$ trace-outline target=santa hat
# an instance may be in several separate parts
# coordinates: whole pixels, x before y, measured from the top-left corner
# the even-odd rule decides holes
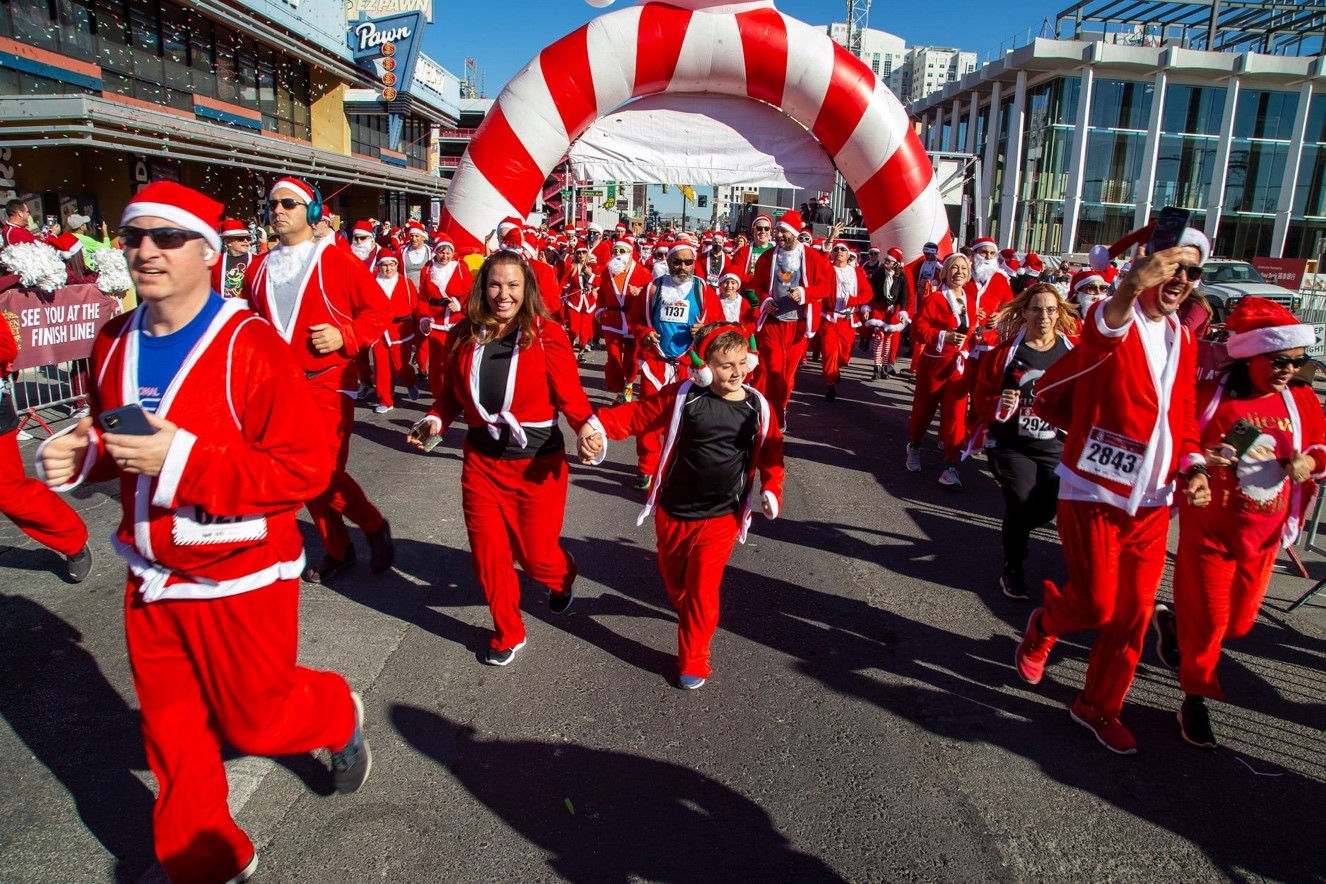
[[[726,237],[724,233],[720,231],[713,231],[713,240],[718,243],[725,241]]]
[[[971,247],[973,252],[987,246],[998,250],[997,242],[991,237],[981,237],[972,242]]]
[[[455,248],[454,244],[448,236],[439,236],[433,244],[432,249],[435,252],[444,247],[451,248],[454,253]]]
[[[1087,269],[1078,272],[1072,276],[1070,284],[1070,290],[1075,294],[1079,292],[1087,285],[1096,284],[1104,285],[1108,286],[1110,283],[1101,273],[1091,269]]]
[[[499,239],[505,236],[513,228],[519,229],[524,225],[520,218],[513,217],[506,217],[497,226],[497,232]]]
[[[1026,275],[1031,276],[1038,276],[1044,269],[1044,264],[1041,258],[1035,252],[1028,252],[1025,257],[1023,262]]]
[[[578,253],[584,252],[587,253],[590,251],[587,245],[582,244],[575,247],[575,252]]]
[[[250,238],[250,232],[246,226],[241,221],[234,219],[225,219],[220,226],[219,235],[222,240],[233,238]]]
[[[385,248],[379,251],[376,260],[376,264],[380,265],[386,262],[393,262],[399,265],[400,261],[399,256],[394,250]]]
[[[595,222],[589,222],[586,227],[587,231],[592,232],[603,233],[603,227]]]
[[[846,243],[842,241],[834,241],[829,251],[841,249],[845,250],[850,252],[851,251]]]
[[[794,234],[799,234],[803,227],[803,222],[799,212],[793,210],[789,210],[782,215],[777,221],[776,228],[786,229]]]
[[[418,234],[427,238],[427,232],[423,225],[419,222],[411,219],[407,224],[405,228],[405,233],[408,235]]]
[[[636,244],[636,239],[628,233],[618,238],[613,245],[618,246],[625,246],[631,248],[633,251]]]
[[[1112,260],[1124,254],[1129,248],[1147,242],[1151,236],[1156,222],[1153,220],[1146,225],[1132,232],[1109,246],[1104,252],[1108,260]],[[1199,253],[1200,263],[1204,264],[1210,257],[1210,242],[1203,232],[1197,228],[1186,227],[1176,246],[1190,246],[1196,248]],[[1088,255],[1093,268],[1100,257],[1099,249],[1104,249],[1104,246],[1095,246]]]
[[[1226,343],[1226,352],[1230,358],[1244,360],[1259,355],[1290,349],[1311,347],[1317,340],[1312,326],[1300,323],[1287,308],[1266,298],[1250,296],[1242,298],[1231,312],[1225,326],[1229,336]]]
[[[724,273],[719,278],[717,282],[720,287],[725,280],[730,279],[734,280],[740,285],[741,281],[741,277],[733,273]]]
[[[727,332],[734,331],[745,335],[742,327],[735,323],[722,323],[715,328],[681,357],[681,361],[688,364],[690,378],[693,383],[706,387],[713,383],[713,374],[706,362],[704,354],[718,337]],[[757,353],[755,336],[751,335],[747,336],[748,355],[746,361],[747,372],[754,371],[759,362]]]
[[[620,236],[625,234],[629,232],[628,227],[623,223],[618,223],[615,228],[615,232]]]
[[[368,221],[362,220],[355,223],[352,228],[352,235],[361,233],[369,235],[371,237],[373,233],[372,225]]]
[[[505,251],[515,252],[519,254],[525,254],[532,251],[525,241],[523,232],[518,225],[509,229],[505,235],[501,238],[500,244],[500,248]]]
[[[897,247],[893,247],[888,250],[887,257],[899,263],[904,263],[904,254],[901,249]]]
[[[690,250],[694,256],[696,251],[695,247],[688,237],[679,238],[668,250],[666,254],[670,257],[674,254],[684,250]]]
[[[220,250],[221,244],[217,231],[224,206],[202,193],[174,182],[160,181],[149,184],[137,193],[124,209],[120,222],[121,227],[129,226],[134,219],[147,216],[161,218],[189,231],[198,233],[215,250]]]
[[[276,199],[279,192],[287,192],[299,199],[306,205],[314,202],[316,198],[316,192],[312,185],[300,179],[288,176],[277,179],[269,192],[269,199]]]
[[[47,242],[58,251],[62,258],[68,259],[83,249],[83,244],[72,232],[66,231],[57,236],[48,238]]]
[[[811,242],[812,248],[822,252],[825,250],[826,241],[825,238],[816,238]]]
[[[751,224],[752,228],[760,224],[762,221],[771,226],[773,226],[772,218],[767,214],[760,213],[756,215],[752,220]]]

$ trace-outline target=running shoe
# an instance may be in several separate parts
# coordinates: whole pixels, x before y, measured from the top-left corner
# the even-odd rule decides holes
[[[942,486],[960,490],[962,484],[959,472],[956,466],[948,466],[941,474],[937,482]]]
[[[1179,668],[1181,658],[1177,635],[1175,615],[1167,605],[1159,603],[1155,605],[1151,624],[1156,636],[1155,647],[1158,658],[1168,668],[1174,670]]]
[[[913,472],[920,472],[922,468],[920,450],[909,443],[906,444],[906,470]]]
[[[484,662],[489,665],[498,666],[507,666],[512,662],[517,652],[526,645],[526,641],[523,640],[511,648],[505,649],[501,649],[489,648]]]
[[[351,694],[356,714],[356,725],[350,740],[344,748],[332,752],[332,771],[334,787],[338,793],[347,794],[357,791],[367,779],[372,767],[372,754],[363,733],[364,709],[360,695],[352,690]]]
[[[1189,744],[1209,751],[1216,749],[1217,743],[1211,727],[1209,713],[1202,696],[1196,695],[1186,695],[1177,714],[1182,738]]]
[[[1093,707],[1085,703],[1080,693],[1070,708],[1070,715],[1075,722],[1092,731],[1099,743],[1112,752],[1122,755],[1131,755],[1137,752],[1136,740],[1128,729],[1124,727],[1118,718],[1108,717]]]
[[[1057,637],[1044,633],[1041,628],[1041,620],[1045,608],[1039,606],[1031,613],[1025,633],[1015,652],[1015,664],[1018,674],[1026,682],[1034,685],[1041,682],[1050,651],[1057,641]]]

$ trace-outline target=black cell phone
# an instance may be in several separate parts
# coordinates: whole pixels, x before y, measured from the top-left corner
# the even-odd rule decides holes
[[[1235,451],[1232,459],[1238,459],[1244,456],[1261,435],[1261,431],[1245,419],[1239,418],[1231,427],[1221,442]]]
[[[139,405],[127,405],[102,413],[99,417],[99,422],[104,432],[126,435],[143,436],[149,436],[158,432],[148,422],[146,413]]]
[[[1190,214],[1187,210],[1171,207],[1166,207],[1161,210],[1156,219],[1156,223],[1148,243],[1148,254],[1153,254],[1157,252],[1177,246],[1188,225]]]

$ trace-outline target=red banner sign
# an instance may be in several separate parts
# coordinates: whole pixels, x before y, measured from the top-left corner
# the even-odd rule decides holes
[[[1270,283],[1296,292],[1300,289],[1306,269],[1307,259],[1270,258],[1266,257],[1254,257],[1250,262],[1257,271]]]
[[[9,325],[18,344],[18,355],[14,362],[15,370],[55,364],[90,356],[94,338],[103,325],[121,311],[120,301],[103,293],[94,285],[77,285],[56,289],[51,295],[41,291],[16,288],[0,293],[0,314]]]

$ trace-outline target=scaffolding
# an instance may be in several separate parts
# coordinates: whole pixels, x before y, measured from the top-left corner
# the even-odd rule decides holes
[[[1057,14],[1056,35],[1061,39],[1111,42],[1127,45],[1175,45],[1196,50],[1219,51],[1249,51],[1267,54],[1297,56],[1321,54],[1326,45],[1326,0],[1117,0],[1084,0]]]

